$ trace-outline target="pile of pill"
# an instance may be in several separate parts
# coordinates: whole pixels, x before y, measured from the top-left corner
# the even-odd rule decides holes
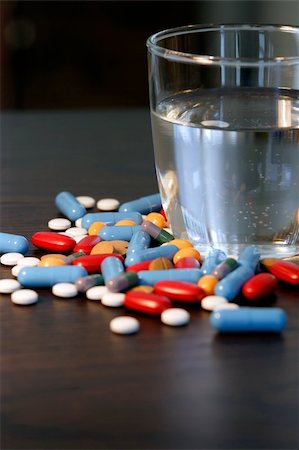
[[[217,249],[210,251],[204,258],[188,240],[175,238],[168,227],[167,218],[163,210],[159,193],[150,195],[120,205],[116,199],[102,199],[97,202],[91,197],[85,196],[75,197],[71,192],[60,192],[55,199],[55,205],[63,217],[48,220],[48,231],[37,231],[31,237],[32,245],[46,252],[42,257],[25,256],[29,248],[29,241],[23,236],[0,232],[0,264],[12,267],[11,272],[15,278],[0,279],[0,293],[11,294],[11,301],[18,305],[29,305],[38,302],[38,293],[33,289],[50,288],[54,296],[61,298],[73,298],[84,294],[87,299],[100,301],[104,306],[115,308],[122,307],[129,311],[159,317],[164,324],[171,326],[184,326],[190,321],[190,314],[185,308],[192,305],[211,312],[210,323],[219,332],[281,332],[285,327],[288,318],[282,308],[260,306],[258,302],[274,293],[280,280],[293,285],[299,285],[299,266],[289,261],[274,259],[261,259],[256,247],[250,245],[244,249],[237,259]],[[125,314],[110,321],[110,331],[121,334],[135,334],[140,328],[138,319]],[[236,300],[240,293],[250,306],[240,306]],[[96,207],[101,211],[87,213],[87,209]]]

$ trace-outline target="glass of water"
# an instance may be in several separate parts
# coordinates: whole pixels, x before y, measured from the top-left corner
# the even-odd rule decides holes
[[[299,28],[288,26],[256,25],[192,25],[159,32],[148,39],[150,101],[153,139],[157,177],[163,204],[175,236],[190,239],[197,249],[205,254],[215,247],[231,255],[238,255],[243,248],[249,245],[257,245],[263,257],[284,257],[299,253],[298,239],[299,233]]]

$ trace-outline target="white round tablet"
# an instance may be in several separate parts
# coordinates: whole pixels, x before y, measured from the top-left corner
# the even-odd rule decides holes
[[[14,291],[11,295],[11,301],[16,304],[24,306],[33,304],[37,302],[38,300],[38,295],[36,291],[29,289],[21,289]]]
[[[77,243],[81,241],[85,236],[86,238],[86,235],[80,235],[76,236],[72,236],[72,240],[73,238],[76,242]]]
[[[239,307],[239,305],[234,303],[228,302],[227,303],[223,303],[219,305],[214,308],[214,311],[216,311],[224,309],[238,309]]]
[[[75,285],[75,284],[65,282],[59,283],[58,283],[52,286],[52,293],[56,296],[64,298],[68,298],[75,297],[78,293],[77,289]]]
[[[95,206],[96,200],[93,198],[89,196],[77,196],[76,198],[79,203],[87,209],[92,208]]]
[[[24,257],[18,261],[17,265],[21,267],[36,267],[40,263],[40,259],[36,257]]]
[[[13,266],[17,264],[20,259],[24,258],[24,255],[20,253],[14,252],[10,252],[2,255],[0,259],[1,264],[9,266]]]
[[[108,292],[108,288],[105,286],[93,286],[87,290],[85,294],[86,294],[87,299],[92,300],[101,300],[104,294],[105,294]]]
[[[205,297],[204,297],[201,302],[201,307],[206,310],[208,311],[212,311],[217,307],[223,304],[229,303],[228,302],[228,301],[225,297],[221,296],[214,295],[210,295]]]
[[[99,210],[108,211],[112,211],[118,209],[120,203],[117,199],[109,198],[103,198],[105,199],[100,199],[97,203],[97,207]]]
[[[75,237],[79,236],[83,236],[87,234],[87,230],[85,228],[79,227],[71,227],[65,231],[65,233],[66,235],[74,238]]]
[[[161,320],[164,324],[172,326],[182,326],[187,324],[190,320],[190,316],[189,312],[181,308],[171,308],[164,310],[161,315]]]
[[[121,316],[115,318],[111,320],[110,325],[110,330],[115,333],[120,334],[126,335],[135,333],[139,331],[140,325],[139,321],[136,319],[132,317],[128,316]]]
[[[49,229],[57,231],[63,231],[71,227],[71,221],[65,218],[54,218],[48,221],[48,225]]]
[[[106,292],[102,297],[101,301],[104,306],[113,307],[119,307],[123,305],[125,297],[125,295],[124,293],[120,293]]]
[[[20,283],[17,280],[13,279],[3,279],[1,280],[0,281],[0,293],[5,294],[10,294],[21,287]]]
[[[16,277],[18,276],[19,272],[23,267],[17,264],[18,265],[13,266],[11,270],[11,274]]]

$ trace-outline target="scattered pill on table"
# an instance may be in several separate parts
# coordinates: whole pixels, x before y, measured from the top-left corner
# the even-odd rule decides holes
[[[87,299],[92,300],[98,300],[98,301],[102,299],[103,295],[109,292],[107,287],[105,286],[93,286],[86,291],[86,295]]]
[[[75,284],[62,282],[63,283],[58,283],[52,286],[52,292],[55,296],[65,298],[71,298],[77,296],[78,292],[76,287]]]
[[[25,257],[18,260],[18,261],[17,265],[23,267],[34,267],[38,266],[41,260],[39,258],[35,257]]]
[[[165,324],[171,326],[183,326],[188,324],[190,320],[190,316],[189,312],[181,308],[170,308],[162,312],[161,317],[161,321]]]
[[[38,294],[36,291],[29,289],[21,289],[14,291],[11,295],[11,301],[15,304],[25,306],[37,303],[38,299]]]
[[[0,293],[6,294],[10,294],[16,290],[20,289],[21,287],[20,283],[17,280],[13,279],[1,279],[0,282]]]
[[[117,199],[111,198],[106,198],[98,200],[96,205],[99,210],[106,211],[112,211],[117,210],[120,204],[120,203]]]
[[[63,191],[56,195],[55,200],[55,204],[59,211],[69,219],[69,220],[74,221],[83,216],[87,213],[85,207],[80,204],[71,192]]]
[[[76,199],[81,205],[87,209],[93,208],[95,206],[96,202],[96,201],[93,197],[87,196],[77,196]]]
[[[201,302],[201,307],[206,310],[208,311],[212,311],[217,307],[224,304],[228,303],[228,301],[225,297],[213,295],[209,295],[209,296],[204,297]]]
[[[48,221],[48,228],[55,231],[64,231],[71,227],[71,221],[65,218],[54,218]]]
[[[17,277],[20,270],[22,270],[22,266],[18,265],[14,265],[16,266],[13,266],[11,270],[11,274],[15,277]]]
[[[82,226],[82,217],[81,217],[77,219],[76,218],[75,225],[75,226],[81,228]]]
[[[87,234],[87,230],[85,228],[81,227],[69,227],[65,232],[66,235],[71,237],[75,238],[79,236],[83,236]]]
[[[13,266],[17,264],[20,260],[24,258],[24,255],[20,253],[16,252],[9,252],[11,253],[6,253],[1,256],[0,259],[1,264],[9,266]]]
[[[121,293],[105,292],[101,299],[101,303],[105,306],[110,307],[118,307],[123,306],[125,297],[125,293]]]
[[[115,318],[111,320],[110,325],[110,330],[115,333],[117,334],[121,334],[126,335],[133,334],[138,332],[140,328],[140,324],[138,320],[135,318],[128,316],[121,316]]]
[[[10,252],[24,254],[28,251],[29,247],[29,243],[27,239],[23,236],[9,233],[6,233],[0,232],[0,254],[5,253],[12,253]]]

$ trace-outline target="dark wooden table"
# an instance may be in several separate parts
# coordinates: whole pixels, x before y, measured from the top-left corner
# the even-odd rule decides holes
[[[189,449],[298,449],[299,400],[298,395],[298,290],[281,285],[274,303],[287,311],[289,319],[286,331],[281,335],[241,335],[221,336],[214,332],[209,323],[209,313],[197,308],[190,309],[192,319],[189,326],[177,329],[162,325],[158,319],[134,314],[141,321],[141,330],[137,335],[129,337],[114,335],[108,330],[111,318],[125,313],[121,308],[116,310],[103,307],[99,302],[87,301],[83,296],[77,299],[61,300],[53,297],[49,290],[39,290],[39,303],[30,307],[19,307],[11,303],[9,295],[1,295],[1,449]],[[115,197],[122,202],[157,191],[151,142],[149,113],[144,110],[108,111],[95,112],[5,113],[1,118],[2,171],[1,176],[1,231],[23,234],[29,238],[36,230],[47,230],[47,221],[58,215],[53,200],[58,191],[68,190],[77,195],[90,195],[96,198]],[[10,270],[1,266],[1,277],[10,276]],[[30,255],[37,252],[31,246]]]

